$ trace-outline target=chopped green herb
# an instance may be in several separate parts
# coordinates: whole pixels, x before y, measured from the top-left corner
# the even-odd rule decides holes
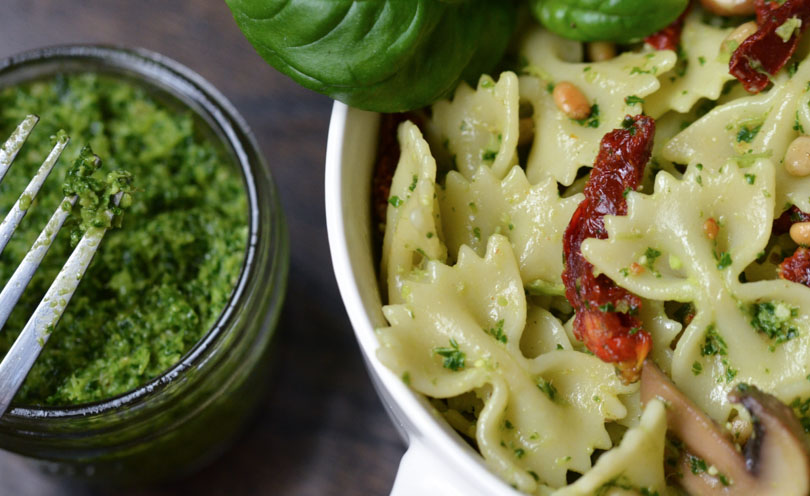
[[[719,253],[719,254],[715,252],[714,254],[717,261],[717,270],[723,270],[729,267],[733,263],[731,256],[728,252],[723,252]]]
[[[798,396],[790,403],[790,407],[793,409],[803,428],[806,433],[810,434],[810,397],[802,401]]]
[[[742,142],[751,143],[761,129],[761,123],[753,126],[746,125],[742,125],[739,130],[736,137],[737,142]]]
[[[798,330],[793,324],[794,318],[798,316],[798,308],[779,301],[753,303],[748,310],[751,317],[750,324],[754,329],[767,335],[770,339],[775,340],[775,344],[780,344],[798,336]]]
[[[473,230],[473,235],[476,240],[480,240],[481,238],[481,232],[479,227],[474,227]]]
[[[726,360],[724,360],[723,363],[726,367],[725,372],[726,378],[726,382],[729,383],[735,378],[738,372],[736,369],[731,368]]]
[[[644,99],[635,95],[630,95],[624,98],[624,100],[627,105],[643,104],[644,103]]]
[[[753,185],[754,184],[756,179],[756,175],[754,174],[745,173],[744,176],[746,181],[749,185]]]
[[[392,205],[393,207],[397,208],[402,205],[403,201],[398,196],[394,195],[395,196],[391,196],[388,200],[388,203]]]
[[[707,472],[708,471],[708,467],[705,461],[701,458],[691,455],[689,455],[690,468],[692,473],[696,475]]]
[[[418,179],[418,175],[414,174],[412,177],[412,181],[408,188],[410,191],[414,191],[417,185]]]
[[[599,310],[606,313],[611,312],[615,312],[615,308],[613,304],[609,302],[606,303],[598,306]]]
[[[550,381],[547,381],[541,377],[538,377],[537,382],[537,387],[544,393],[548,396],[550,400],[554,401],[556,397],[557,393],[556,389]]]
[[[702,356],[712,356],[716,355],[723,356],[727,355],[727,345],[722,336],[718,333],[714,324],[712,324],[707,327],[703,346],[702,346],[700,351]]]
[[[458,343],[452,338],[449,339],[450,347],[440,347],[434,348],[434,353],[442,357],[443,357],[443,367],[454,371],[458,371],[464,369],[466,356],[464,352],[460,351]]]
[[[643,69],[637,66],[633,66],[630,72],[631,75],[640,74],[653,74],[656,72],[655,67],[653,69],[649,70]]]
[[[508,339],[503,329],[504,323],[504,319],[502,319],[497,322],[495,328],[485,329],[486,332],[492,336],[498,341],[504,344],[508,343]]]
[[[485,149],[481,153],[481,157],[483,161],[490,162],[494,161],[497,156],[501,146],[502,140],[502,134],[498,134],[497,136],[491,134],[490,141]]]
[[[692,373],[696,376],[702,373],[703,368],[700,362],[696,361],[694,361],[692,365]]]
[[[701,66],[705,65],[706,60],[705,57],[701,56],[699,56],[698,59],[699,63]]]
[[[643,257],[643,265],[653,274],[657,277],[661,277],[660,272],[655,269],[655,261],[661,256],[662,252],[654,248],[648,246]]]
[[[798,61],[795,61],[790,64],[787,65],[786,68],[788,74],[791,78],[795,74],[798,68]]]

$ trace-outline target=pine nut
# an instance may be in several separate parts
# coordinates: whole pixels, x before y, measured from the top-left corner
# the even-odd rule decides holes
[[[799,222],[793,224],[790,229],[790,236],[793,241],[800,245],[806,246],[810,246],[810,222]]]
[[[755,4],[754,0],[701,0],[701,3],[705,9],[717,15],[726,16],[749,15],[755,13]]]
[[[704,223],[703,228],[704,233],[708,239],[712,240],[716,239],[717,235],[719,231],[719,227],[716,221],[712,218],[708,218]]]
[[[725,38],[721,44],[721,49],[724,49],[728,51],[733,51],[745,40],[756,32],[758,27],[755,21],[750,21],[740,25],[736,28]]]
[[[803,177],[810,175],[810,136],[800,136],[792,141],[787,150],[784,159],[784,166],[787,172],[792,176]]]
[[[591,114],[591,108],[586,98],[580,90],[573,84],[566,81],[556,83],[552,95],[556,107],[570,118],[577,120],[586,119]]]
[[[588,55],[591,61],[598,62],[609,60],[616,56],[616,48],[614,43],[602,41],[588,43],[587,48]]]

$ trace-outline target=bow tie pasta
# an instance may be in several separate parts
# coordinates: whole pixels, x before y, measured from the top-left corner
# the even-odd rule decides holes
[[[497,79],[482,75],[475,89],[462,82],[451,97],[424,111],[422,129],[407,121],[398,130],[401,152],[389,195],[381,260],[381,285],[388,294],[384,313],[389,325],[378,330],[380,360],[431,403],[506,482],[529,494],[676,494],[666,452],[672,449],[665,403],[655,399],[642,408],[638,383],[629,384],[574,336],[575,309],[564,296],[565,234],[578,210],[603,136],[613,129],[635,130],[625,116],[644,113],[656,119],[654,141],[642,180],[623,192],[627,214],[604,216],[603,237],[584,239],[580,249],[596,277],[604,277],[642,302],[632,313],[653,340],[649,356],[686,396],[721,426],[732,421],[752,424],[748,411],[728,399],[739,384],[756,386],[790,406],[810,433],[810,287],[778,277],[779,264],[798,247],[793,237],[773,224],[787,210],[810,216],[810,176],[788,171],[784,159],[794,139],[810,132],[810,65],[800,48],[791,69],[772,76],[770,89],[753,96],[744,92],[728,71],[727,40],[734,28],[720,26],[697,7],[685,16],[679,50],[657,50],[641,45],[606,60],[585,62],[583,46],[535,27],[518,41],[520,75],[505,70]],[[556,84],[572,83],[591,106],[587,119],[573,119],[552,95]],[[601,312],[619,312],[606,303]]]

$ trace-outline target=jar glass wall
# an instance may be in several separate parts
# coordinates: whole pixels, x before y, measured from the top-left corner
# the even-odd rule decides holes
[[[285,290],[289,259],[287,233],[275,187],[251,131],[229,102],[204,79],[177,63],[152,52],[97,46],[63,46],[34,51],[0,61],[0,88],[68,72],[94,72],[116,77],[145,88],[167,104],[189,108],[219,142],[241,174],[247,199],[248,241],[242,269],[230,299],[213,327],[177,364],[152,381],[124,395],[95,403],[66,407],[29,407],[17,405],[0,419],[0,448],[25,456],[52,473],[84,479],[101,484],[143,484],[185,473],[213,458],[233,439],[260,399],[268,376],[270,342],[278,319]]]

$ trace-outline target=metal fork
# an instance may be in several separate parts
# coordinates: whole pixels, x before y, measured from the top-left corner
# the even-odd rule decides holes
[[[87,231],[72,252],[32,315],[0,364],[0,417],[4,414],[49,338],[91,261],[106,231],[102,228]],[[74,195],[64,198],[12,276],[0,292],[0,329],[4,326],[10,314],[76,203],[78,197]],[[63,137],[57,141],[33,178],[0,225],[0,254],[4,249],[68,142],[69,138]],[[36,115],[29,115],[19,125],[0,149],[0,182],[5,175],[39,119]],[[120,200],[122,192],[113,197],[116,206]]]

